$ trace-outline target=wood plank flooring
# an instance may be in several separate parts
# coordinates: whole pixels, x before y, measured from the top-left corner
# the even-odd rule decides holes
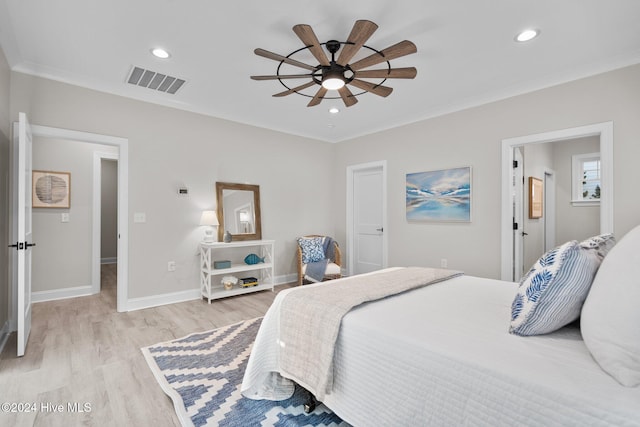
[[[116,264],[102,267],[102,291],[99,295],[33,304],[32,328],[25,357],[16,358],[16,337],[13,333],[0,356],[0,402],[35,405],[35,410],[20,413],[0,411],[0,426],[179,426],[172,402],[159,387],[140,351],[142,347],[264,315],[279,290],[285,289],[291,285],[277,287],[275,292],[265,291],[214,301],[209,305],[205,300],[192,301],[125,313],[116,313]],[[68,403],[83,409],[85,404],[90,405],[88,412],[69,411]],[[63,406],[62,412],[53,410],[59,405]]]

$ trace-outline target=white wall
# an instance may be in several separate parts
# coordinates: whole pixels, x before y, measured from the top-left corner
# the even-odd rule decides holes
[[[439,265],[440,258],[448,258],[450,268],[462,269],[468,274],[500,278],[500,257],[501,143],[502,139],[614,120],[614,227],[619,238],[640,221],[640,199],[622,196],[635,193],[635,166],[640,155],[640,96],[640,65],[637,65],[378,133],[334,145],[141,102],[18,73],[11,73],[11,118],[15,118],[20,110],[29,113],[31,123],[129,138],[130,161],[130,213],[146,212],[147,223],[138,224],[129,219],[130,249],[129,297],[135,298],[194,289],[198,284],[196,246],[203,232],[197,225],[202,210],[215,208],[214,184],[217,180],[261,185],[263,238],[276,240],[276,275],[295,274],[295,236],[312,233],[331,234],[340,242],[345,242],[346,166],[384,159],[388,161],[389,259],[391,265]],[[473,165],[473,222],[466,224],[418,224],[405,222],[405,173]],[[184,183],[191,189],[188,199],[176,195],[177,188]],[[175,273],[166,272],[166,262],[176,260],[178,268]]]
[[[599,233],[600,227],[600,206],[575,206],[571,205],[572,191],[572,155],[599,152],[600,146],[598,137],[589,137],[576,139],[569,142],[559,142],[553,143],[554,168],[556,172],[556,206],[557,212],[556,241],[560,243],[572,240],[582,240]],[[640,223],[640,217],[637,222]]]
[[[8,327],[7,321],[9,320],[9,274],[8,270],[9,258],[9,250],[6,243],[9,242],[9,160],[10,152],[9,148],[10,134],[10,104],[9,100],[10,86],[10,70],[2,49],[0,47],[0,219],[0,315],[0,350],[1,348],[3,334]]]
[[[20,111],[26,112],[33,124],[129,138],[129,298],[139,298],[197,289],[199,284],[197,246],[204,232],[198,225],[202,210],[215,209],[215,181],[260,184],[263,238],[276,240],[276,276],[292,275],[291,279],[295,281],[295,238],[303,234],[332,232],[335,188],[332,172],[334,145],[326,143],[142,102],[14,72],[11,84],[11,117],[15,118]],[[133,223],[133,213],[146,213],[146,223]],[[191,190],[188,197],[178,196],[177,189],[184,184]],[[167,261],[176,261],[176,272],[167,272]]]
[[[38,292],[86,286],[91,286],[92,236],[93,173],[93,153],[97,151],[117,153],[117,148],[98,144],[69,141],[51,138],[33,137],[33,169],[62,172],[70,172],[71,181],[70,209],[33,208],[33,238],[37,245],[32,252],[32,262],[34,266],[32,273],[32,292]],[[69,222],[62,223],[61,213],[69,213]]]
[[[505,139],[609,121],[614,121],[614,224],[616,236],[620,237],[640,222],[640,198],[627,196],[635,193],[637,161],[640,157],[640,64],[477,107],[359,138],[336,145],[334,171],[337,177],[334,219],[337,225],[336,239],[345,240],[345,168],[349,165],[386,159],[388,163],[388,229],[390,265],[414,265],[439,266],[440,258],[447,258],[449,267],[463,270],[468,274],[496,278],[500,277],[501,140]],[[406,173],[433,170],[465,165],[473,165],[473,222],[469,224],[424,224],[406,223],[404,182]]]
[[[523,213],[524,223],[523,231],[528,234],[524,236],[523,272],[527,272],[530,268],[544,252],[544,247],[545,217],[537,218],[530,218],[529,213],[529,202],[530,198],[529,177],[540,179],[544,182],[544,177],[545,169],[553,169],[552,144],[530,144],[523,147],[524,167],[524,178],[525,178],[523,195],[524,195]]]
[[[117,161],[113,160],[102,159],[101,164],[101,248],[100,258],[104,260],[111,261],[117,259],[117,177],[118,165]]]

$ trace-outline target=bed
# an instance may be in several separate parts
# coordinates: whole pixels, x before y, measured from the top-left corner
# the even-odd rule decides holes
[[[640,299],[640,283],[630,275],[640,260],[640,231],[639,227],[628,234],[606,255],[595,277],[590,279],[587,302],[581,301],[582,323],[574,321],[552,332],[529,336],[508,333],[513,326],[514,298],[522,287],[518,283],[461,275],[356,306],[343,316],[332,354],[332,378],[321,400],[345,421],[356,426],[387,425],[435,425],[512,426],[516,425],[557,426],[575,425],[640,426],[640,346],[640,310],[635,307]],[[336,291],[350,277],[331,283],[281,291],[266,315],[255,343],[242,386],[242,392],[246,397],[279,400],[291,392],[293,386],[280,367],[282,301],[319,286],[335,286]],[[623,364],[626,370],[621,374],[606,364],[619,347],[624,347]],[[598,336],[603,331],[612,342],[603,344]],[[620,345],[612,335],[618,335],[624,342]],[[616,310],[611,310],[611,300],[616,302]],[[582,332],[588,332],[589,340],[583,339]],[[403,269],[389,269],[386,273]],[[616,346],[612,351],[607,344]]]

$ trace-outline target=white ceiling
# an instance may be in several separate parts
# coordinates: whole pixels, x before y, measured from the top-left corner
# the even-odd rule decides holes
[[[248,0],[232,1],[196,0],[0,0],[0,41],[12,69],[102,91],[319,140],[337,142],[640,62],[640,1],[636,0],[329,0],[319,1],[297,0]],[[391,67],[416,66],[419,75],[413,80],[393,79],[384,83],[395,90],[387,99],[366,92],[355,106],[346,108],[340,99],[324,100],[318,107],[305,107],[310,99],[294,94],[280,99],[270,96],[286,89],[277,81],[251,81],[250,75],[275,74],[278,62],[254,55],[253,50],[259,47],[285,56],[304,46],[292,30],[293,24],[310,24],[321,42],[333,39],[345,41],[355,20],[367,18],[380,26],[365,44],[379,50],[406,39],[417,44],[418,53],[391,61]],[[125,83],[133,65],[186,79],[187,83],[173,96]],[[541,29],[541,36],[529,43],[514,43],[514,34],[530,26]],[[149,49],[161,45],[173,54],[169,60],[155,59]],[[329,107],[336,105],[342,111],[335,116],[328,113]],[[316,64],[312,57],[295,56],[304,62]],[[295,68],[287,70],[296,73],[307,71]]]

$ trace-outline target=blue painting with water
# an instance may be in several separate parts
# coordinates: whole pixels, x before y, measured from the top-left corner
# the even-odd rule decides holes
[[[443,170],[406,174],[406,217],[408,221],[446,221],[471,222],[471,167],[463,167]]]

